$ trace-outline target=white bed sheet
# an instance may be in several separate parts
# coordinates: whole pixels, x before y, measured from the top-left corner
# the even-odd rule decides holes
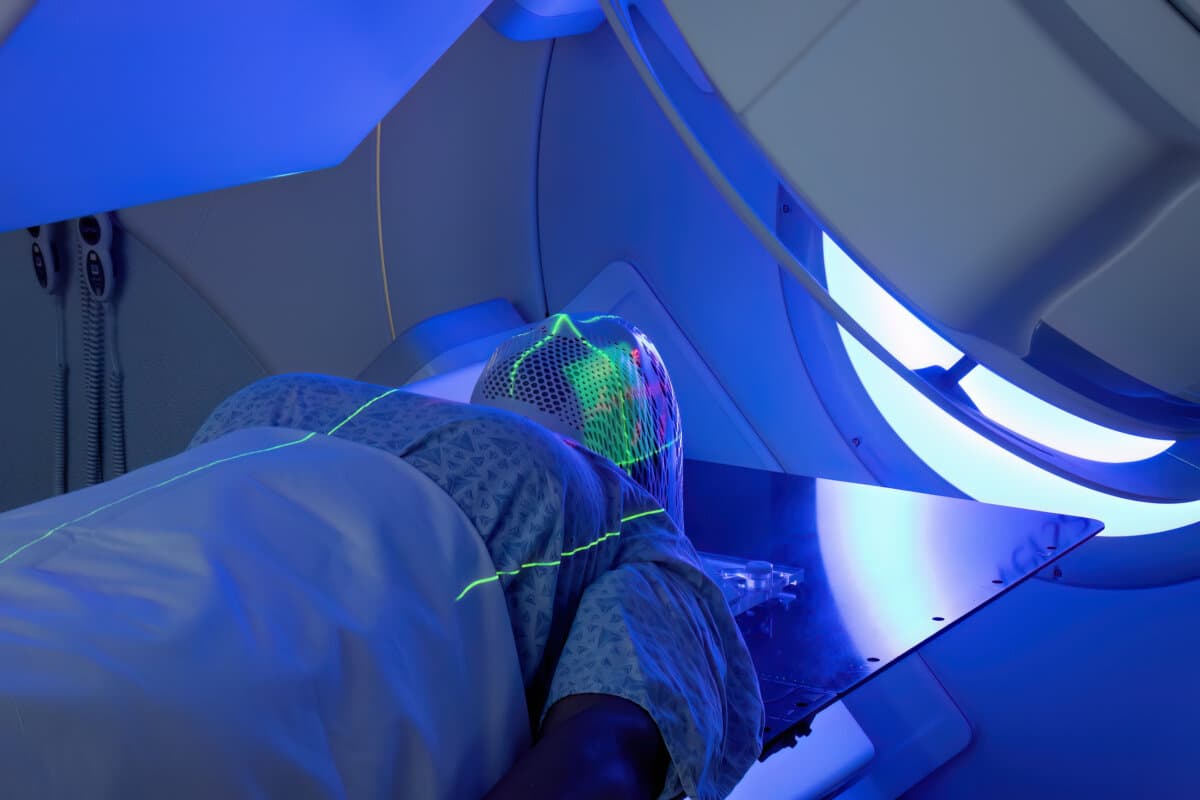
[[[108,483],[0,515],[0,776],[6,797],[71,798],[397,797],[476,798],[501,776],[529,742],[527,710],[507,613],[501,592],[455,604],[457,588],[494,567],[476,532],[455,504],[426,477],[390,454],[342,440],[285,429],[244,430]]]

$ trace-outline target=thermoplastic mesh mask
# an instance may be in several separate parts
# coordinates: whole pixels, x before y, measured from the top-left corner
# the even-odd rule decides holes
[[[679,410],[669,375],[655,347],[643,333],[620,317],[605,315],[584,317],[559,314],[499,345],[477,381],[471,401],[515,411],[613,461],[659,501],[666,512],[682,527],[682,443]]]

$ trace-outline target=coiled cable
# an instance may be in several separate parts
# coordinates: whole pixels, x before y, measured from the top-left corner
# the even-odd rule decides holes
[[[65,350],[65,331],[66,321],[65,302],[62,294],[55,296],[56,308],[57,342],[56,346],[57,364],[53,389],[52,405],[54,446],[53,461],[53,494],[58,495],[64,494],[67,489],[67,438],[68,416],[68,368]]]
[[[80,290],[82,319],[84,375],[84,386],[86,409],[86,461],[85,486],[91,486],[103,482],[103,457],[102,444],[104,401],[104,357],[103,340],[104,336],[103,307],[92,297],[81,248],[79,255]]]
[[[108,308],[106,316],[107,328],[106,332],[108,371],[106,387],[107,424],[109,439],[109,452],[111,477],[119,477],[126,472],[125,425],[123,401],[123,373],[119,357],[117,342],[117,319],[115,308]]]

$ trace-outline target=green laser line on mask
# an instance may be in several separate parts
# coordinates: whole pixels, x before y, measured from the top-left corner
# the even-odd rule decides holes
[[[681,438],[677,436],[650,452],[627,460],[613,462],[617,466],[623,468],[645,461],[658,455],[664,451],[678,443]]]
[[[638,454],[633,453],[633,412],[629,405],[629,398],[621,396],[616,415],[624,433],[623,440],[623,453],[608,452],[607,442],[593,441],[586,423],[584,434],[586,446],[611,458],[618,467],[626,468],[650,459],[677,443],[677,437],[648,453]],[[519,371],[528,358],[554,338],[565,324],[586,347],[607,361],[615,375],[620,376],[622,370],[616,360],[607,352],[590,341],[579,329],[567,314],[559,313],[552,316],[553,322],[550,331],[538,341],[523,351],[509,370],[509,397],[515,396]],[[565,376],[572,385],[577,395],[584,393],[582,387],[589,382],[571,374],[571,367],[567,367]],[[603,319],[619,319],[616,315],[600,314],[581,321],[581,325]]]
[[[530,355],[550,341],[558,332],[564,322],[581,338],[584,338],[577,328],[566,314],[559,313],[553,316],[555,321],[549,333],[536,343],[525,350],[518,358],[510,370],[509,379],[509,390],[510,396],[515,395],[515,388],[517,376],[520,368]]]

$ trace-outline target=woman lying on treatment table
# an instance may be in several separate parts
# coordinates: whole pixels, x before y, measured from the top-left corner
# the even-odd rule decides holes
[[[480,377],[470,406],[344,380],[302,375],[267,378],[230,397],[204,424],[187,452],[101,486],[0,515],[0,757],[9,796],[333,797],[644,798],[719,798],[728,793],[759,752],[763,713],[753,666],[720,590],[706,576],[681,528],[681,426],[670,380],[651,342],[615,316],[573,319],[561,314],[501,345]]]

